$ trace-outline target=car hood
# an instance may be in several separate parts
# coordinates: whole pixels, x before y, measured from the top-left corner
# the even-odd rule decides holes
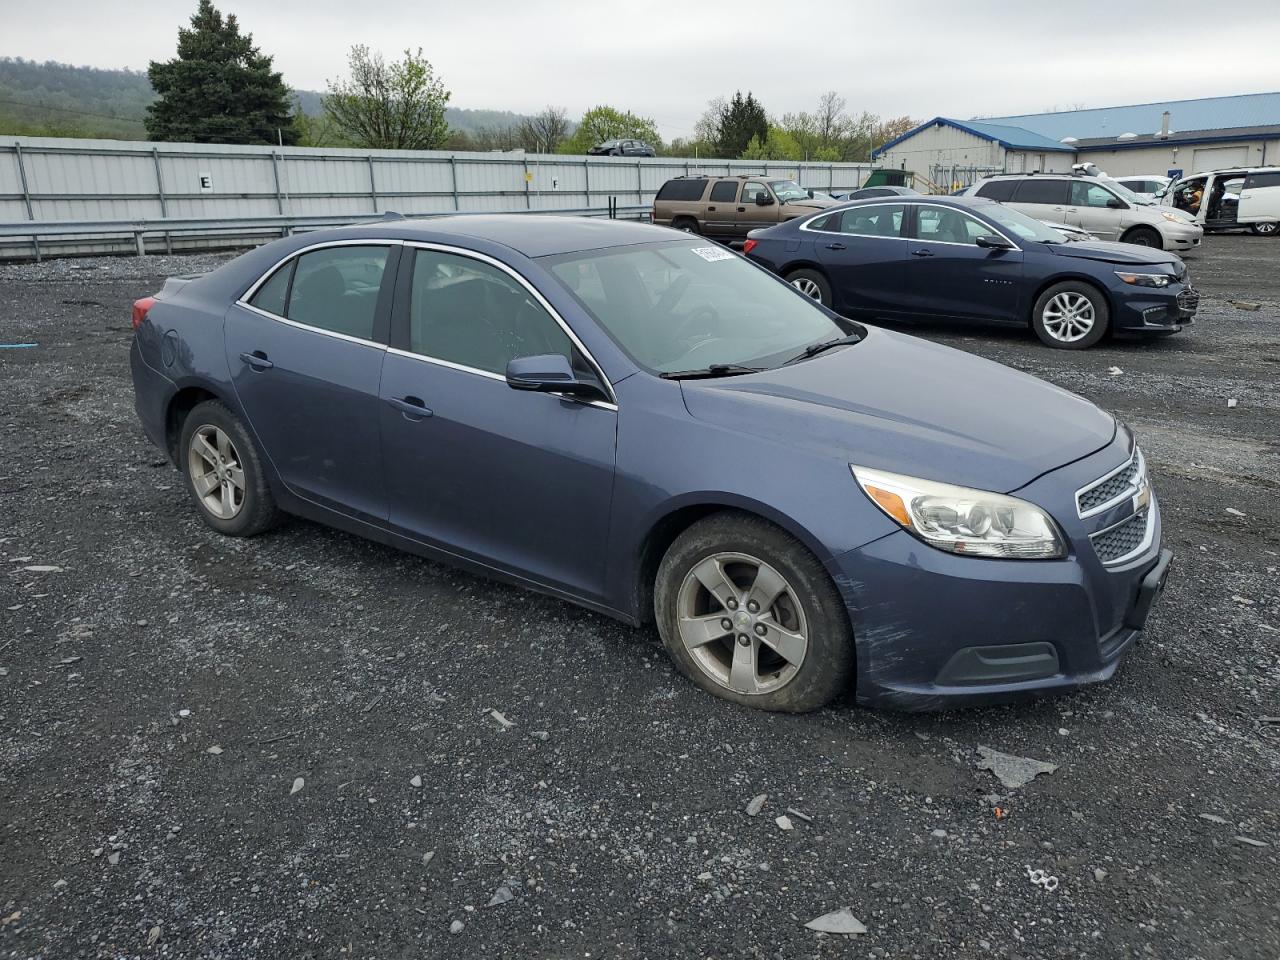
[[[863,342],[795,364],[746,376],[681,382],[686,405],[692,417],[756,438],[764,435],[864,466],[997,492],[1014,491],[1046,472],[1095,452],[1112,441],[1117,426],[1113,417],[1086,400],[1036,378],[967,353],[870,326]]]
[[[1100,241],[1078,241],[1065,244],[1049,244],[1045,245],[1056,255],[1127,265],[1143,265],[1147,266],[1178,263],[1180,258],[1170,252],[1126,243],[1098,240]]]
[[[782,206],[788,209],[811,210],[824,209],[840,205],[841,201],[833,199],[825,199],[816,197],[802,200],[789,201]]]

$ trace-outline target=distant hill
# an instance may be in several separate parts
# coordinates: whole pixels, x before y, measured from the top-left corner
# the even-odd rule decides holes
[[[147,107],[155,96],[145,72],[114,70],[0,57],[0,134],[146,140],[143,121]],[[511,111],[455,108],[446,108],[446,121],[455,129],[469,133],[518,126],[525,116]],[[293,91],[303,112],[316,117],[321,113],[321,92],[306,90]]]

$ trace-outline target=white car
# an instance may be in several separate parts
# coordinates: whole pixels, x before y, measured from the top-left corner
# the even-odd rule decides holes
[[[1164,205],[1185,212],[1208,232],[1248,226],[1257,235],[1273,236],[1280,232],[1280,167],[1255,168],[1237,168],[1197,174],[1183,178],[1170,185],[1160,201]]]
[[[1172,180],[1168,176],[1152,174],[1144,174],[1112,178],[1118,183],[1139,197],[1150,200],[1155,200],[1162,196]]]

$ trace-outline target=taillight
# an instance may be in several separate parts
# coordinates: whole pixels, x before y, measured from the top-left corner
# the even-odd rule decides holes
[[[745,254],[749,254],[757,245],[758,241],[751,239],[747,239],[744,244],[743,251]]]
[[[155,297],[148,296],[137,300],[133,303],[132,310],[132,328],[136,331],[145,320],[150,309],[154,306],[157,301]]]

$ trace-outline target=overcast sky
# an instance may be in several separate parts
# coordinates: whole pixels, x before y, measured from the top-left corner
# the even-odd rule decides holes
[[[222,0],[220,10],[235,14],[292,87],[320,90],[343,71],[347,50],[356,42],[393,56],[407,46],[420,47],[453,93],[452,106],[533,112],[548,104],[564,106],[574,118],[594,104],[607,103],[655,118],[665,139],[688,135],[710,97],[751,89],[773,115],[812,107],[821,92],[834,89],[847,98],[849,110],[921,119],[1037,112],[1053,107],[1097,106],[1280,90],[1280,1],[1246,0],[1218,8],[1201,0],[1030,2],[876,2],[700,3],[695,0],[381,0],[377,3],[342,0]],[[0,0],[0,55],[96,66],[145,69],[149,60],[170,58],[175,52],[177,26],[194,12],[196,0]]]

